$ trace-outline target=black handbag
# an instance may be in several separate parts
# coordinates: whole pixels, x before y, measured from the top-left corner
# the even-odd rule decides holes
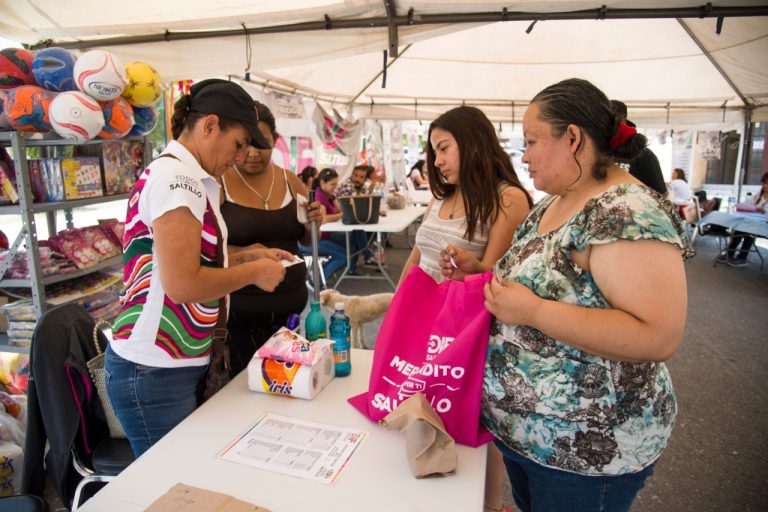
[[[347,196],[336,198],[341,208],[342,220],[342,224],[374,224],[378,223],[379,214],[381,202],[381,196],[367,195],[356,195],[352,196]]]

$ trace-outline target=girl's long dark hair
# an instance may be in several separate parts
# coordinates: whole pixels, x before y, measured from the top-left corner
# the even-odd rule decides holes
[[[501,211],[502,203],[502,185],[506,184],[519,189],[525,193],[529,208],[533,205],[532,199],[520,182],[514,170],[510,157],[502,148],[492,124],[482,111],[475,107],[461,106],[446,112],[432,122],[429,127],[428,140],[431,140],[431,132],[437,128],[450,132],[457,142],[460,154],[460,166],[459,173],[460,189],[466,217],[466,229],[465,236],[472,241],[476,226],[480,223],[481,232],[485,232]],[[436,198],[443,199],[451,195],[457,187],[446,182],[435,165],[435,151],[428,142],[426,152],[427,172],[431,191]]]

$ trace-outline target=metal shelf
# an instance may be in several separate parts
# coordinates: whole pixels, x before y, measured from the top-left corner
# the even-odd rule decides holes
[[[115,140],[124,141],[143,141],[145,137],[126,137],[119,139],[93,139],[88,141],[80,142],[64,139],[54,134],[46,133],[27,133],[10,131],[8,132],[0,132],[0,143],[4,142],[11,143],[13,135],[20,135],[24,140],[24,145],[28,147],[41,146],[78,146],[99,144]]]
[[[43,278],[43,285],[47,285],[73,279],[99,271],[108,268],[117,266],[122,263],[122,255],[119,255],[99,262],[92,266],[72,272],[48,276]],[[0,287],[6,288],[11,287],[32,287],[31,279],[6,279],[0,281]]]
[[[4,333],[0,333],[0,352],[9,352],[16,353],[29,354],[31,347],[25,346],[21,346],[11,345],[8,340],[8,336]]]
[[[91,205],[127,199],[131,196],[128,192],[124,194],[120,194],[108,196],[101,196],[83,199],[46,203],[33,203],[30,209],[30,213],[39,213],[70,209]],[[19,204],[13,205],[0,206],[0,215],[17,214],[21,214],[21,208]]]
[[[28,147],[37,146],[70,146],[99,145],[110,140],[97,139],[80,143],[49,134],[35,134],[15,132],[0,132],[0,146],[9,146],[13,149],[14,163],[16,171],[19,205],[0,206],[0,214],[16,214],[21,216],[23,228],[12,248],[12,256],[17,252],[23,242],[26,246],[29,262],[30,279],[18,280],[0,280],[0,287],[21,287],[30,288],[36,317],[41,316],[49,306],[45,299],[45,285],[77,278],[119,264],[122,256],[115,257],[88,268],[65,274],[43,277],[39,254],[39,249],[34,213],[46,213],[50,232],[56,232],[54,211],[63,210],[67,213],[67,224],[70,228],[72,224],[71,210],[79,207],[127,199],[131,194],[123,194],[49,203],[33,203],[29,173],[26,156]],[[127,137],[119,140],[124,141],[143,141],[146,162],[149,148],[145,137]],[[7,260],[0,265],[3,273],[7,267]]]

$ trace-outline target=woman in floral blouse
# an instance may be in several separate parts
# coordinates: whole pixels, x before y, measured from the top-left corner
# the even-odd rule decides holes
[[[613,116],[607,97],[589,82],[572,78],[546,88],[534,98],[522,121],[527,145],[523,159],[537,188],[548,193],[518,228],[510,250],[494,266],[495,279],[486,287],[486,306],[494,315],[484,380],[483,420],[498,439],[519,509],[526,511],[627,511],[669,438],[677,408],[670,377],[664,362],[676,352],[684,333],[687,297],[683,258],[692,255],[682,224],[670,202],[650,190],[614,163],[632,159],[647,143],[632,125]],[[447,274],[450,264],[446,256],[441,264]]]

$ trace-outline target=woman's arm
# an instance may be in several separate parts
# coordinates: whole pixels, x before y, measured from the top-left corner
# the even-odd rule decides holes
[[[213,268],[200,265],[200,241],[202,225],[187,207],[179,207],[162,215],[152,223],[156,253],[158,273],[166,293],[170,299],[177,303],[203,302],[218,299],[249,284],[253,284],[269,292],[273,291],[283,279],[286,270],[281,264],[271,259],[264,258],[228,268]]]
[[[481,273],[492,268],[501,257],[509,248],[515,232],[520,224],[526,217],[530,210],[525,192],[515,187],[507,187],[502,194],[501,208],[489,231],[489,239],[482,260],[478,260],[474,255],[465,250],[449,245],[440,263],[441,267],[441,273],[447,278],[457,280],[463,280],[466,275],[471,274]],[[450,261],[450,255],[456,264],[456,269]]]
[[[610,305],[611,309],[589,308],[540,298],[525,286],[514,282],[493,280],[485,289],[486,307],[504,323],[530,326],[553,338],[603,358],[633,362],[664,361],[675,353],[683,338],[687,308],[687,291],[683,261],[676,246],[660,241],[640,240],[636,241],[619,241],[607,244],[594,245],[589,248],[588,265],[596,284]]]

